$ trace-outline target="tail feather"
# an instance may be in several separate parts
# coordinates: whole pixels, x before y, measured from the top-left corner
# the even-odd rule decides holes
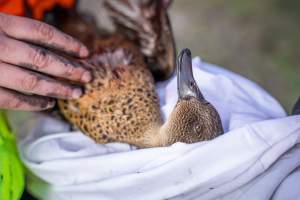
[[[299,97],[292,110],[292,113],[290,114],[295,115],[300,115],[300,97]]]

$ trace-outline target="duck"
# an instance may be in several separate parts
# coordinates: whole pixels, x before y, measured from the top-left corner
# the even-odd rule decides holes
[[[106,6],[117,23],[124,30],[134,30],[137,36],[133,39],[123,32],[123,34],[100,35],[94,31],[85,31],[90,34],[86,43],[92,51],[91,55],[87,58],[76,61],[93,73],[93,81],[83,85],[85,92],[79,99],[69,100],[58,100],[58,107],[65,119],[96,142],[102,144],[114,142],[125,143],[141,148],[160,147],[171,145],[176,142],[191,143],[212,139],[223,133],[222,123],[219,114],[212,104],[207,101],[202,94],[193,77],[191,53],[189,49],[183,49],[178,56],[177,63],[174,54],[175,44],[162,45],[167,41],[173,43],[170,25],[166,17],[166,12],[162,12],[157,1],[149,1],[146,7],[137,7],[137,5],[128,5],[130,1],[126,1],[127,8],[139,8],[147,13],[145,20],[141,20],[142,16],[137,17],[143,22],[141,25],[149,24],[145,27],[158,27],[152,23],[166,21],[164,31],[153,29],[154,34],[155,42],[151,38],[147,38],[148,43],[142,45],[135,39],[141,36],[145,26],[141,31],[132,25],[133,19],[127,19],[127,15],[120,8],[118,4],[110,3],[116,1],[106,1]],[[177,72],[178,100],[168,119],[164,122],[160,108],[159,98],[156,92],[155,82],[171,76],[176,67]],[[76,36],[76,32],[72,23],[64,27]],[[89,30],[90,25],[85,25],[79,30],[83,31],[84,27]],[[152,12],[153,17],[148,17]],[[161,51],[161,55],[156,54]]]

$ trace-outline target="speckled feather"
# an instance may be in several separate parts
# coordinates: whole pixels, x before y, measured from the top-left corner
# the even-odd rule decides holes
[[[85,59],[82,64],[91,69],[94,75],[94,80],[90,83],[85,85],[85,94],[80,98],[76,100],[60,100],[58,103],[60,109],[64,116],[84,133],[95,140],[97,143],[118,142],[123,142],[133,144],[139,146],[144,146],[138,142],[142,142],[142,140],[145,129],[149,129],[157,124],[162,124],[161,116],[158,97],[155,90],[155,86],[153,78],[150,72],[145,65],[143,57],[138,48],[132,43],[125,40],[117,36],[94,40],[94,53],[89,59]]]

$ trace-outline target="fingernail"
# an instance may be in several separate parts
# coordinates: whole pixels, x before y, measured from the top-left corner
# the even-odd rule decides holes
[[[77,89],[73,89],[72,94],[72,98],[76,99],[80,97],[81,97],[82,93],[82,90],[78,88]]]
[[[84,72],[81,78],[81,81],[85,83],[87,83],[91,81],[92,80],[92,76],[90,72],[89,71],[85,71],[87,72]]]
[[[87,46],[86,48],[83,44],[80,48],[80,49],[79,53],[80,57],[85,57],[89,55],[89,50],[88,52]]]

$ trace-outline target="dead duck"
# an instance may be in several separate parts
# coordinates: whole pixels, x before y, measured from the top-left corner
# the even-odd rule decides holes
[[[177,103],[168,120],[164,123],[161,115],[158,96],[156,95],[154,76],[159,71],[165,75],[159,77],[167,77],[171,75],[175,65],[170,67],[171,61],[162,63],[159,59],[154,58],[159,64],[155,67],[149,68],[147,61],[145,63],[145,53],[141,51],[141,47],[126,37],[113,35],[102,37],[93,37],[92,42],[93,53],[90,57],[82,61],[81,64],[87,67],[93,72],[94,80],[90,83],[85,85],[85,94],[80,98],[76,100],[58,100],[59,109],[66,119],[98,143],[119,142],[131,144],[141,148],[150,147],[167,146],[177,142],[191,143],[214,138],[223,132],[221,121],[217,111],[210,103],[205,100],[198,87],[193,77],[190,50],[184,49],[178,57],[177,67],[178,93],[179,98]],[[170,61],[173,59],[171,54],[166,55]],[[160,18],[165,17],[165,15],[154,15]],[[113,10],[110,4],[109,10],[116,11],[115,6]],[[163,40],[166,41],[172,41],[172,39]],[[155,13],[159,10],[155,8]],[[159,69],[161,63],[163,67]]]
[[[179,99],[168,120],[164,123],[161,116],[158,98],[156,94],[154,81],[150,72],[142,61],[137,57],[139,53],[137,50],[130,52],[119,47],[108,54],[103,53],[98,57],[96,62],[97,66],[93,65],[94,69],[94,74],[98,77],[90,84],[86,84],[86,91],[84,96],[77,100],[59,101],[59,106],[62,112],[69,121],[89,136],[99,143],[118,142],[128,143],[141,148],[148,147],[168,146],[176,142],[192,143],[205,140],[213,139],[223,132],[221,121],[217,111],[210,103],[206,101],[197,86],[192,74],[191,55],[188,49],[183,50],[179,56],[177,67],[178,91]]]

